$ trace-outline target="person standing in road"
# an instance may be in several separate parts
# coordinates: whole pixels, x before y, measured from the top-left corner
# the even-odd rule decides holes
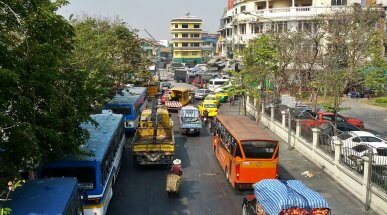
[[[170,172],[173,174],[180,176],[182,175],[182,171],[181,160],[179,159],[175,159],[173,162],[172,168],[171,168]]]

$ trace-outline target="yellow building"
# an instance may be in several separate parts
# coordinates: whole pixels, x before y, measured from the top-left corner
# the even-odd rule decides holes
[[[171,41],[173,45],[173,62],[177,62],[198,64],[202,62],[202,19],[190,16],[180,18],[172,19],[170,23],[171,27],[172,40]]]

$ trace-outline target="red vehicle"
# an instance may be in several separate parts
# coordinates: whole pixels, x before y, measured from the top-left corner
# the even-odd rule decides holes
[[[315,118],[313,119],[305,119],[301,120],[301,126],[305,127],[308,126],[312,127],[316,127],[322,124],[329,122],[334,122],[334,113],[324,112],[317,112]],[[336,122],[339,123],[345,122],[349,124],[353,125],[360,128],[364,128],[364,123],[362,120],[354,118],[348,117],[346,117],[340,114],[336,114]]]

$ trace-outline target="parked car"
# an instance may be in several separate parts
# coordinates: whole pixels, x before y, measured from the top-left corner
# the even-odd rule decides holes
[[[359,172],[362,172],[363,168],[363,161],[362,157],[365,156],[372,154],[372,165],[382,166],[386,166],[387,164],[387,144],[383,143],[376,143],[372,142],[374,143],[364,143],[350,147],[347,147],[343,148],[341,152],[342,156],[342,161],[346,164],[352,168],[353,168]]]
[[[345,132],[336,136],[333,136],[332,139],[331,148],[333,152],[334,150],[334,144],[333,143],[337,140],[341,141],[343,143],[342,147],[345,148],[353,147],[357,145],[364,144],[375,144],[382,143],[386,145],[387,147],[387,141],[383,139],[378,137],[371,133],[366,131],[351,131],[349,132]]]
[[[208,94],[209,96],[210,91],[207,89],[199,89],[195,91],[194,98],[197,99],[204,99]]]
[[[334,122],[335,117],[334,113],[327,112],[323,112],[319,111],[321,112],[317,112],[315,118],[313,119],[305,119],[301,120],[301,126],[304,127],[308,127],[306,126],[312,127],[316,127],[327,122]],[[344,116],[340,114],[336,114],[336,121],[337,123],[346,122],[360,128],[364,128],[364,123],[362,120],[354,118]]]

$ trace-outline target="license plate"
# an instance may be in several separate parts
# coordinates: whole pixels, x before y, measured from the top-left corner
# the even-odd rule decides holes
[[[191,132],[195,131],[193,130],[195,129],[190,129]]]

